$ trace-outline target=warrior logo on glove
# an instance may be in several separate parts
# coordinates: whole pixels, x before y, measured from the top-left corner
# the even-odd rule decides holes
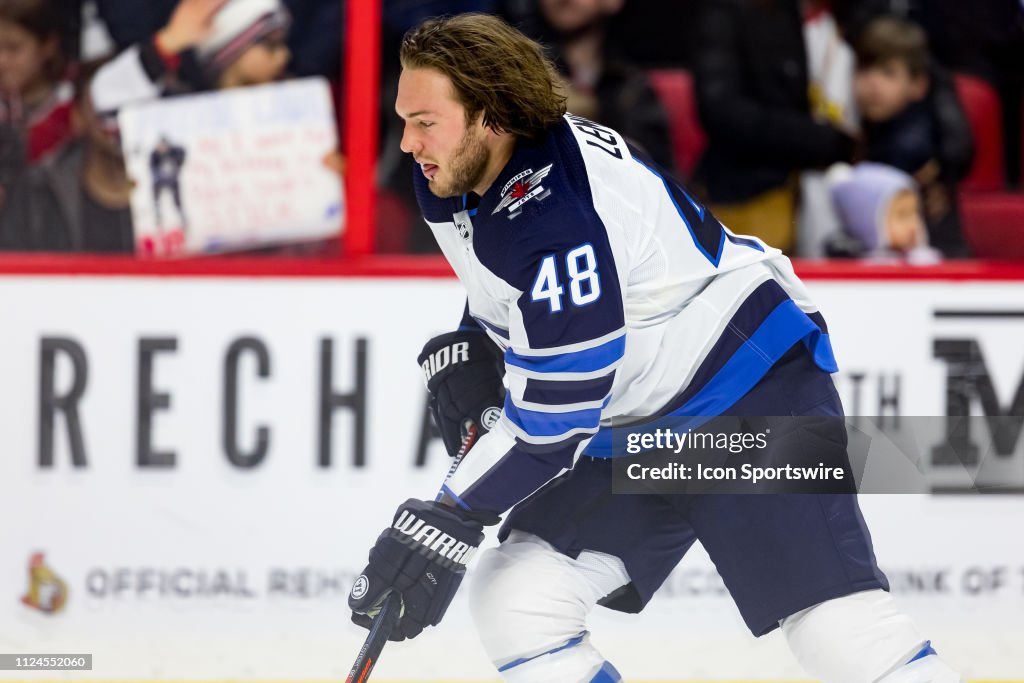
[[[404,609],[397,627],[390,635],[390,640],[402,640],[417,636],[426,626],[440,623],[465,574],[467,563],[484,538],[483,525],[498,523],[497,515],[459,510],[438,503],[410,499],[398,508],[392,525],[381,534],[369,554],[369,562],[353,587],[348,600],[356,624],[369,628],[387,596],[392,592],[400,593]]]
[[[488,431],[494,428],[501,416],[501,410],[498,408],[493,406],[486,409],[482,414],[480,420],[480,424]]]
[[[368,578],[364,575],[360,575],[355,581],[351,590],[351,598],[358,600],[365,596],[368,589]]]
[[[427,524],[409,510],[402,510],[398,519],[394,524],[394,528],[422,544],[430,550],[447,559],[466,565],[476,547],[460,541],[435,527]]]

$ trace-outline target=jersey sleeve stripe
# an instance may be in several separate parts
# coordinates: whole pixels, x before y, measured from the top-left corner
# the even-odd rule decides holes
[[[523,400],[511,394],[508,394],[515,405],[518,409],[552,414],[563,413],[592,409],[601,409],[605,407],[608,402],[607,398],[590,401],[573,403],[559,403],[551,404],[537,403]]]
[[[504,414],[513,424],[531,437],[549,437],[562,435],[576,429],[583,429],[596,428],[600,421],[603,405],[600,407],[569,412],[555,413],[528,410],[517,407],[508,395],[505,401]]]
[[[538,435],[533,435],[526,432],[511,420],[508,420],[508,429],[514,434],[516,438],[528,444],[535,446],[551,446],[560,444],[580,435],[589,437],[598,432],[599,427],[596,423],[593,427],[576,427],[562,433],[550,436]]]
[[[607,375],[621,364],[622,360],[621,358],[608,367],[589,372],[534,372],[510,365],[506,365],[507,372],[521,376],[530,379],[552,380],[562,382],[572,382],[597,379]]]
[[[525,379],[525,388],[522,393],[523,402],[551,405],[583,403],[603,400],[611,391],[616,373],[614,371],[606,375],[592,379],[576,381],[555,381],[543,379]]]
[[[521,451],[539,456],[556,456],[562,453],[568,449],[574,452],[577,446],[582,442],[590,440],[593,436],[593,432],[574,434],[567,438],[551,443],[531,443],[517,438],[516,443],[516,448]]]
[[[612,332],[599,337],[576,343],[554,347],[536,348],[521,348],[516,352],[522,356],[536,357],[541,356],[552,356],[565,354],[592,349],[596,347],[602,346],[619,338],[625,339],[626,329],[622,327]]]
[[[625,336],[620,336],[599,346],[569,353],[536,357],[523,355],[510,349],[505,352],[505,366],[513,366],[534,374],[561,373],[589,373],[608,368],[613,364],[621,360],[625,351]]]

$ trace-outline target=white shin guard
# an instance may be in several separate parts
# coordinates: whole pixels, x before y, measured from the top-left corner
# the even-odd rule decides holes
[[[482,555],[472,573],[469,591],[471,611],[484,648],[505,680],[514,683],[613,683],[619,676],[590,642],[586,629],[586,617],[599,599],[628,583],[629,578],[620,559],[604,554],[585,551],[576,560],[561,554],[536,536],[514,531],[505,542]]]
[[[889,594],[881,590],[870,590],[826,601],[783,619],[782,630],[795,657],[808,673],[826,683],[957,683],[961,678],[932,653],[912,661],[927,645],[927,641],[918,631],[912,620],[897,608]]]
[[[619,683],[621,679],[618,673],[589,642],[589,636],[585,635],[552,652],[540,655],[528,660],[506,664],[499,671],[506,683]]]

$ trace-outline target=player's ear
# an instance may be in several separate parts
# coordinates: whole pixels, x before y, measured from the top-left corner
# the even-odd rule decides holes
[[[488,135],[492,135],[496,137],[501,137],[508,134],[495,122],[485,122],[482,112],[481,114],[480,125],[485,128]]]
[[[485,111],[482,109],[473,117],[470,125],[476,127],[480,127],[490,129],[491,127],[486,120]]]
[[[488,135],[493,135],[497,137],[509,134],[495,121],[487,121],[486,115],[481,111],[477,120],[477,125],[482,127]]]

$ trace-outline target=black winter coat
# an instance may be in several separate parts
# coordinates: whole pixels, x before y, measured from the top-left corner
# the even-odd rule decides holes
[[[808,73],[799,0],[715,0],[705,3],[698,24],[698,44],[694,64],[699,113],[708,137],[708,147],[697,172],[698,184],[713,202],[743,202],[765,191],[782,186],[793,172],[810,168],[822,168],[839,161],[852,160],[855,144],[852,138],[829,125],[816,122],[811,116],[808,98]],[[849,38],[869,17],[882,11],[876,1],[833,2],[833,13]]]

